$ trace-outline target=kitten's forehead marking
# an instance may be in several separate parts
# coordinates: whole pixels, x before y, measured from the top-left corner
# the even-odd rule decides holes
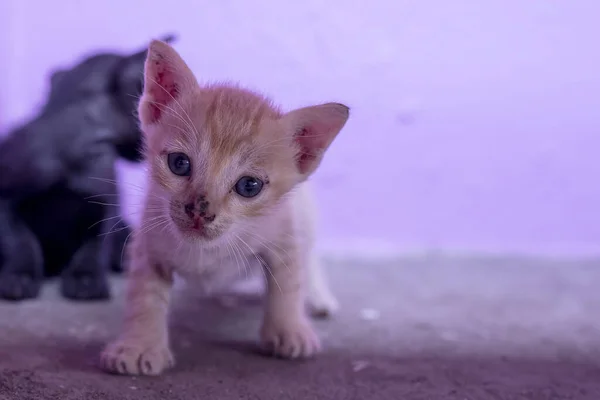
[[[281,114],[274,108],[268,100],[254,93],[235,87],[222,86],[205,89],[201,95],[204,101],[204,110],[202,117],[203,127],[199,130],[201,137],[198,139],[206,144],[202,146],[208,153],[208,176],[222,176],[233,172],[251,156],[253,149],[259,142],[259,136],[264,132],[261,132],[261,123],[267,118],[275,119]]]

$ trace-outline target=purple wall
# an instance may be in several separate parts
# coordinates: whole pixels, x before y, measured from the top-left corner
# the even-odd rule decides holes
[[[351,121],[335,145],[316,179],[322,210],[323,246],[344,248],[473,250],[477,251],[600,254],[600,2],[596,0],[389,1],[385,2],[311,1],[300,2],[179,0],[169,9],[162,0],[85,2],[74,0],[48,3],[3,0],[0,18],[11,20],[0,24],[1,71],[0,112],[5,126],[23,117],[41,100],[49,67],[69,64],[93,48],[135,49],[153,37],[175,30],[181,37],[176,46],[202,79],[234,79],[271,94],[287,108],[328,100],[344,101],[353,107]]]

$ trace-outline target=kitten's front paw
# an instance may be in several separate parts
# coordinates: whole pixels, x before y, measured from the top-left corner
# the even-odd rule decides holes
[[[42,283],[41,279],[33,277],[31,274],[23,273],[5,273],[0,276],[0,297],[6,300],[18,301],[28,299],[30,299],[38,297]]]
[[[174,359],[171,351],[167,345],[158,344],[150,345],[143,345],[122,340],[119,340],[108,345],[101,355],[101,367],[106,371],[110,373],[125,375],[159,375],[165,370],[174,366]]]
[[[62,295],[66,298],[74,300],[105,300],[110,298],[110,294],[108,282],[106,275],[102,274],[83,273],[71,274],[68,273],[62,276],[62,288],[61,286]]]
[[[287,320],[273,321],[266,320],[261,331],[261,338],[264,349],[276,356],[290,359],[305,358],[311,357],[320,352],[321,346],[319,338],[308,321],[296,320],[285,321]]]

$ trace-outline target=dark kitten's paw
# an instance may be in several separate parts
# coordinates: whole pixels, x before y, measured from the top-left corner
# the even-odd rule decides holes
[[[5,273],[0,276],[0,298],[7,300],[18,301],[28,299],[32,299],[38,297],[41,288],[42,282],[41,280],[33,277],[29,274],[23,273]]]
[[[110,292],[107,279],[105,275],[83,274],[67,274],[63,275],[61,289],[62,295],[66,298],[74,300],[106,300],[110,298]]]

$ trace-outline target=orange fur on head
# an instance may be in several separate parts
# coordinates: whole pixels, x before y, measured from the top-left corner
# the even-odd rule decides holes
[[[238,220],[264,215],[288,192],[297,184],[309,177],[319,164],[325,151],[344,125],[349,115],[349,108],[341,104],[331,103],[298,109],[284,114],[267,99],[262,96],[234,85],[220,84],[201,87],[185,62],[171,46],[161,41],[152,41],[145,67],[145,84],[139,107],[140,119],[146,142],[146,156],[154,183],[162,188],[162,195],[170,200],[168,207],[172,219],[183,233],[194,231],[194,216],[185,212],[204,198],[204,214],[214,219],[210,221],[202,220],[204,237],[214,238],[219,236]],[[239,179],[246,176],[258,179],[265,184],[260,194],[252,198],[245,198],[237,194],[234,188]],[[170,170],[168,156],[174,153],[181,153],[188,157],[191,170],[189,176],[178,176]]]

